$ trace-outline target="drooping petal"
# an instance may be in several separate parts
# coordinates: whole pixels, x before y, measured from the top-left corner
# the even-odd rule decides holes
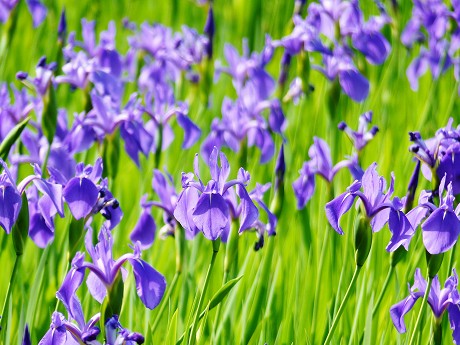
[[[32,16],[33,22],[33,26],[36,27],[40,25],[44,20],[46,17],[47,13],[47,9],[40,1],[36,0],[27,0],[27,4],[29,8],[29,10]]]
[[[390,309],[390,315],[394,325],[399,333],[406,333],[406,326],[404,321],[404,317],[413,307],[415,303],[419,298],[423,297],[424,292],[416,292],[410,294],[407,298],[394,305]]]
[[[73,267],[67,274],[59,290],[57,291],[56,296],[62,302],[69,313],[77,322],[82,328],[85,324],[84,317],[82,307],[80,303],[75,294],[77,290],[81,285],[85,276],[85,268],[77,268]],[[84,259],[84,255],[79,252],[73,260],[72,264],[81,265]]]
[[[22,204],[21,197],[16,190],[16,189],[9,185],[0,187],[0,226],[9,234],[18,217],[20,209]]]
[[[94,183],[87,178],[83,178],[75,177],[70,180],[65,187],[63,193],[65,199],[68,204],[73,216],[78,220],[85,217],[89,215],[97,201],[98,195],[98,190]]]
[[[153,310],[160,302],[164,294],[166,287],[166,282],[165,277],[147,263],[140,259],[129,259],[132,266],[136,282],[137,293],[140,298],[146,307]]]
[[[368,61],[372,64],[382,64],[386,59],[391,50],[391,46],[386,39],[381,33],[377,31],[373,31],[367,32],[363,31],[353,36],[353,44],[355,48],[362,52]]]
[[[458,304],[450,304],[448,308],[448,312],[450,327],[453,331],[452,336],[455,344],[460,344],[460,305]]]
[[[369,91],[369,82],[358,70],[354,69],[347,69],[339,72],[339,82],[344,92],[352,99],[357,102],[361,102],[367,98]]]
[[[181,225],[186,231],[186,234],[189,234],[193,236],[199,231],[193,219],[192,215],[194,206],[197,202],[199,197],[197,190],[194,188],[188,188],[183,190],[179,197],[176,207],[174,211],[174,216]]]
[[[294,191],[297,201],[297,208],[300,209],[304,208],[307,203],[313,195],[315,188],[315,174],[310,167],[307,161],[303,166],[303,167],[300,171],[300,177],[294,181],[293,186]]]
[[[415,232],[406,216],[402,211],[398,211],[392,208],[389,215],[389,228],[392,233],[392,236],[386,250],[390,252],[394,251],[402,245],[403,245],[407,251],[409,244]]]
[[[240,185],[237,185],[237,193],[240,198],[240,205],[241,209],[239,234],[248,229],[249,229],[258,218],[259,216],[259,212],[257,208],[254,204],[245,188]]]
[[[41,248],[45,248],[54,238],[54,227],[50,228],[46,223],[43,217],[37,210],[36,212],[30,214],[29,235],[36,245]]]
[[[63,196],[62,186],[58,184],[51,183],[42,179],[34,180],[35,185],[39,191],[48,196],[53,203],[60,216],[64,218],[64,212],[63,201],[62,194]]]
[[[193,212],[193,220],[199,230],[201,230],[206,238],[214,241],[219,237],[229,221],[229,210],[224,198],[220,194],[212,193],[203,193],[197,201],[195,210]]]
[[[326,204],[325,208],[327,217],[330,224],[339,234],[343,235],[344,232],[340,226],[340,219],[351,207],[356,197],[355,195],[349,192],[345,192]]]
[[[140,242],[141,249],[145,249],[150,247],[153,244],[155,236],[156,226],[154,219],[151,215],[150,208],[144,208],[140,218],[135,227],[131,233],[130,238],[133,243]]]
[[[201,135],[201,130],[195,123],[190,120],[190,118],[184,115],[179,113],[177,116],[177,123],[183,128],[184,132],[184,140],[182,146],[183,150],[189,148],[198,141]]]
[[[454,212],[441,209],[436,209],[425,221],[422,225],[423,235],[423,242],[427,251],[431,254],[439,254],[444,252],[451,248],[455,244],[460,233],[460,221],[457,217]]]

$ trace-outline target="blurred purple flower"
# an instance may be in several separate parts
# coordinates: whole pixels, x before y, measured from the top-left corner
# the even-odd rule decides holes
[[[315,176],[319,175],[329,183],[331,183],[336,175],[341,169],[348,168],[352,174],[354,178],[360,180],[363,173],[358,163],[356,156],[341,161],[334,166],[332,164],[332,160],[329,145],[322,139],[314,136],[314,143],[309,149],[310,160],[305,162],[299,172],[300,174],[299,178],[292,184],[297,201],[297,209],[303,209],[312,196],[315,190]]]
[[[371,123],[373,114],[371,110],[359,116],[359,123],[357,132],[353,130],[344,122],[340,122],[338,126],[339,130],[344,131],[352,142],[355,149],[358,153],[372,140],[378,131],[378,126],[373,126],[369,131],[367,126]]]

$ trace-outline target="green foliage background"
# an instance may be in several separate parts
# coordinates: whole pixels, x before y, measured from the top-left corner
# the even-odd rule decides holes
[[[450,70],[439,82],[433,82],[429,74],[422,78],[418,92],[411,91],[405,72],[416,52],[409,52],[400,44],[399,36],[411,13],[411,2],[403,1],[398,13],[391,11],[395,23],[385,32],[392,45],[391,56],[382,66],[361,65],[371,84],[370,96],[360,105],[341,95],[333,121],[328,121],[329,84],[321,74],[312,71],[310,79],[316,90],[297,105],[283,105],[288,122],[286,152],[286,199],[277,234],[260,252],[254,252],[252,248],[256,238],[254,234],[243,234],[239,244],[238,275],[244,275],[224,302],[218,319],[214,308],[201,325],[199,344],[319,344],[323,340],[329,324],[351,278],[354,268],[353,235],[354,211],[342,219],[345,236],[340,236],[330,228],[325,217],[324,206],[329,197],[326,184],[318,178],[316,193],[305,210],[297,211],[291,185],[296,178],[315,135],[334,143],[334,163],[351,153],[351,143],[335,126],[341,119],[356,128],[359,115],[368,110],[374,110],[374,122],[381,130],[363,153],[363,167],[377,161],[379,173],[389,181],[391,171],[396,175],[395,195],[404,196],[414,163],[409,150],[408,131],[419,129],[424,137],[429,137],[452,116],[456,125],[459,121],[459,103],[456,83]],[[159,22],[179,30],[183,23],[201,31],[206,18],[206,9],[190,1],[143,1],[61,0],[45,2],[50,12],[43,25],[34,30],[24,1],[20,2],[19,22],[15,36],[5,56],[0,56],[0,79],[20,87],[14,76],[20,70],[32,72],[40,56],[54,56],[56,49],[56,29],[61,9],[66,7],[69,31],[75,31],[81,38],[81,19],[96,20],[98,33],[113,19],[117,28],[117,48],[125,54],[129,32],[121,27],[124,16],[135,22]],[[425,257],[419,229],[407,257],[397,268],[376,317],[372,319],[370,314],[389,268],[389,255],[384,249],[391,235],[387,227],[375,235],[371,253],[333,339],[334,344],[356,344],[365,329],[364,344],[406,344],[409,335],[399,335],[390,320],[389,307],[408,295],[407,283],[412,282],[416,266],[425,274]],[[6,332],[1,332],[0,342],[20,345],[25,322],[30,325],[33,343],[37,343],[47,330],[56,304],[55,294],[65,276],[68,217],[57,222],[55,242],[45,250],[39,249],[29,240],[9,307],[9,320]],[[159,309],[148,311],[137,297],[132,273],[126,281],[121,322],[128,329],[145,334],[147,344],[174,344],[184,330],[193,302],[201,288],[212,251],[211,243],[200,236],[187,243],[185,269],[173,294],[159,326],[153,334],[148,330]],[[215,0],[216,31],[215,58],[225,63],[222,50],[226,41],[241,50],[242,37],[248,37],[250,49],[261,50],[266,32],[277,40],[290,31],[293,1],[271,0]],[[110,187],[124,211],[124,218],[114,233],[116,258],[128,251],[129,235],[140,214],[139,199],[145,193],[154,196],[151,186],[153,157],[141,161],[140,171],[123,152],[117,177]],[[230,78],[223,75],[210,91],[211,108],[205,109],[188,85],[178,87],[178,91],[191,102],[190,117],[208,134],[212,117],[219,116],[223,96],[235,97]],[[175,268],[174,239],[160,240],[158,236],[152,248],[143,253],[143,258],[164,274],[168,283],[172,280]],[[162,164],[173,175],[178,187],[181,171],[191,171],[194,153],[199,152],[199,143],[186,152],[180,148],[181,131],[176,132],[177,139],[163,155]],[[0,230],[0,302],[4,300],[15,255],[11,239]],[[252,174],[251,185],[273,181],[274,161],[260,166],[258,150],[250,150],[246,169]],[[83,94],[61,88],[58,94],[58,105],[72,111],[83,111]],[[211,297],[221,286],[224,249],[222,246],[207,295]],[[83,286],[79,292],[87,317],[98,311],[99,307]],[[335,196],[344,191],[352,180],[347,172],[341,172],[334,182]],[[431,313],[427,311],[421,331],[423,343],[429,342]],[[277,77],[282,52],[278,50],[268,69]],[[236,177],[239,159],[237,154],[226,150],[233,169],[230,177]],[[450,252],[446,257],[440,272],[441,283],[449,274]],[[415,320],[420,301],[406,319],[409,331]],[[449,324],[444,317],[444,344],[451,343]],[[362,5],[368,14],[375,10],[372,1],[363,1]],[[85,159],[92,164],[99,151],[95,148]],[[273,259],[267,263],[267,254],[273,248]],[[253,303],[261,292],[263,297],[260,304]],[[161,214],[156,211],[155,217],[161,227]],[[263,265],[269,265],[268,275],[263,273]],[[293,76],[297,67],[294,59],[291,70]],[[451,260],[456,268],[459,254]]]

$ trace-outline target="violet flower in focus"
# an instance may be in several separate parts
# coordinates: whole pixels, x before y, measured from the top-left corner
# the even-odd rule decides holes
[[[365,171],[361,181],[355,180],[347,189],[347,191],[326,204],[326,215],[330,224],[341,236],[344,232],[340,226],[340,219],[344,214],[350,210],[356,198],[359,198],[362,204],[363,213],[370,222],[373,232],[379,232],[387,222],[392,235],[386,250],[392,252],[402,245],[407,250],[411,239],[415,232],[407,217],[402,210],[404,202],[397,197],[392,198],[394,190],[394,176],[392,175],[390,186],[385,194],[386,183],[383,177],[379,176],[376,170],[376,163],[372,163]]]
[[[457,288],[458,284],[458,277],[454,268],[451,275],[446,281],[442,290],[437,274],[433,279],[430,291],[428,297],[428,303],[431,308],[436,319],[440,320],[446,310],[447,310],[454,343],[460,344],[460,296]],[[404,316],[412,309],[419,298],[423,298],[427,288],[427,283],[421,274],[420,269],[417,267],[414,279],[414,284],[409,289],[409,296],[390,308],[390,315],[394,325],[399,333],[406,333],[406,326],[404,320]]]
[[[238,179],[227,181],[230,171],[230,167],[225,155],[215,147],[209,158],[209,167],[211,175],[211,179],[205,186],[200,178],[198,160],[198,155],[195,156],[194,165],[195,174],[191,173],[182,173],[182,184],[183,190],[179,196],[175,210],[174,215],[184,229],[192,234],[201,231],[206,238],[213,241],[221,237],[223,241],[227,240],[229,233],[232,218],[239,217],[240,221],[239,233],[249,229],[258,218],[259,212],[245,187],[250,178],[249,173],[242,168],[238,171]],[[240,203],[229,204],[226,198],[235,198],[235,191]],[[217,162],[220,157],[220,168]],[[236,191],[232,190],[236,186]],[[236,210],[234,205],[238,205]]]
[[[164,277],[146,262],[141,259],[141,251],[138,242],[134,247],[134,253],[122,255],[116,262],[112,257],[113,239],[109,230],[103,227],[100,232],[98,238],[99,241],[94,247],[92,243],[92,230],[88,229],[85,239],[86,248],[91,258],[91,262],[84,261],[84,253],[78,253],[74,259],[73,264],[73,270],[88,269],[90,272],[87,279],[87,285],[90,292],[95,299],[100,303],[105,299],[108,290],[113,285],[118,274],[125,275],[126,271],[121,267],[126,261],[132,265],[136,284],[137,294],[145,306],[150,309],[154,309],[160,302],[164,294],[166,287],[166,282]]]

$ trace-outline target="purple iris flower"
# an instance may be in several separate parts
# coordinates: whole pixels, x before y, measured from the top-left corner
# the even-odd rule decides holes
[[[10,92],[6,83],[0,83],[0,103],[3,105],[0,108],[0,141],[2,141],[14,126],[26,118],[28,114],[34,110],[34,103],[32,97],[28,94],[26,89],[18,90],[13,86],[11,86],[12,92],[14,95],[14,103],[10,96]]]
[[[94,247],[92,243],[92,231],[90,228],[86,235],[85,242],[86,248],[91,258],[92,263],[84,261],[84,253],[77,253],[76,257],[73,262],[74,270],[87,269],[90,271],[86,282],[89,290],[93,297],[100,303],[104,300],[108,289],[112,286],[118,274],[125,275],[126,271],[123,270],[122,265],[128,261],[132,266],[136,283],[137,293],[143,303],[147,308],[152,309],[158,305],[164,294],[166,287],[166,282],[163,276],[147,263],[140,258],[141,252],[139,243],[135,244],[134,249],[134,253],[125,254],[115,261],[112,257],[113,239],[109,230],[103,226],[98,237],[99,241]]]
[[[460,7],[456,1],[453,1],[453,5],[454,11],[450,11],[443,1],[439,0],[432,0],[426,1],[414,0],[414,5],[411,18],[407,24],[401,36],[402,43],[408,48],[412,48],[415,43],[419,43],[421,46],[419,54],[411,63],[407,70],[407,75],[412,89],[416,91],[418,88],[418,79],[430,69],[433,79],[437,79],[449,69],[453,64],[455,68],[454,76],[458,81],[459,77],[458,71],[459,65],[459,61],[455,56],[460,46],[459,38],[460,32],[457,28],[451,35],[448,31],[449,23],[452,19],[458,27],[459,20],[458,11]]]
[[[331,183],[338,172],[344,168],[348,168],[355,178],[360,180],[363,173],[357,161],[357,156],[351,157],[338,163],[334,166],[332,164],[332,160],[329,145],[322,139],[314,136],[314,143],[309,149],[310,160],[305,162],[299,172],[300,174],[299,178],[293,183],[294,192],[297,199],[297,209],[303,209],[312,196],[315,190],[315,176],[319,175],[329,183]]]
[[[431,181],[434,175],[439,181],[446,175],[446,184],[452,183],[453,194],[456,195],[460,193],[460,162],[460,132],[458,127],[454,128],[452,125],[453,120],[451,118],[445,128],[439,129],[434,137],[426,140],[423,140],[419,132],[410,132],[410,139],[414,144],[409,148],[422,163],[422,172],[425,178]]]
[[[31,183],[35,184],[34,185],[36,197],[27,202],[30,204],[35,203],[28,208],[32,210],[31,214],[32,220],[29,231],[32,231],[31,235],[33,234],[34,224],[34,208],[39,210],[43,218],[47,220],[48,224],[52,224],[52,218],[57,212],[62,218],[64,215],[62,194],[63,196],[62,186],[51,182],[42,178],[40,169],[36,164],[34,167],[34,174],[30,175],[25,178],[17,185],[12,175],[5,162],[0,159],[0,163],[4,170],[0,175],[0,188],[2,192],[0,195],[0,226],[9,234],[18,217],[22,204],[21,194],[25,193]],[[44,195],[39,200],[38,198],[38,190]]]
[[[359,118],[359,123],[357,132],[353,130],[344,122],[340,122],[338,126],[339,130],[344,131],[352,142],[355,149],[358,153],[372,140],[378,131],[378,127],[374,126],[368,131],[368,126],[372,121],[372,110],[363,114]]]
[[[192,121],[188,115],[188,104],[183,102],[176,101],[172,86],[167,83],[163,80],[159,79],[151,84],[151,91],[147,91],[145,95],[145,106],[141,109],[149,116],[150,120],[145,125],[146,129],[151,133],[156,133],[158,137],[162,139],[162,143],[153,141],[151,144],[151,150],[155,152],[160,144],[163,151],[169,146],[174,139],[174,133],[170,124],[171,120],[175,118],[177,123],[184,131],[184,139],[182,144],[182,148],[187,149],[194,145],[199,139],[201,135],[201,129]]]
[[[440,319],[447,309],[451,328],[453,332],[453,343],[460,344],[460,296],[457,288],[458,284],[458,277],[454,268],[451,275],[446,281],[442,290],[437,274],[433,279],[430,291],[428,297],[428,302],[436,319]],[[409,289],[410,295],[400,302],[394,305],[390,309],[390,314],[394,325],[399,333],[406,333],[406,326],[404,320],[404,316],[412,309],[418,299],[423,297],[427,288],[427,283],[417,267],[414,278],[414,284]]]
[[[423,242],[426,249],[430,254],[439,254],[445,252],[454,246],[460,234],[460,221],[459,217],[460,211],[460,206],[454,209],[454,197],[452,187],[452,183],[448,184],[445,196],[443,198],[443,193],[445,188],[446,176],[440,182],[438,194],[439,198],[439,207],[435,206],[432,201],[433,197],[432,193],[424,191],[420,196],[419,205],[409,212],[407,216],[411,223],[413,228],[417,228],[424,218],[426,218],[422,225]]]
[[[124,344],[128,345],[143,344],[145,339],[140,333],[132,332],[122,327],[118,319],[118,315],[115,315],[107,321],[105,326],[106,334],[106,344]]]
[[[101,344],[95,340],[101,331],[96,325],[99,322],[100,316],[99,312],[89,320],[87,324],[81,325],[77,325],[64,317],[65,316],[58,312],[53,312],[50,328],[38,344],[41,345],[57,345],[80,344]]]
[[[36,67],[36,74],[34,78],[29,77],[27,73],[23,72],[18,72],[16,76],[19,80],[23,82],[28,86],[35,90],[42,98],[46,95],[48,90],[52,85],[54,72],[57,66],[55,62],[47,64],[46,57],[41,57]]]
[[[239,54],[235,47],[227,43],[224,48],[224,54],[228,63],[228,67],[220,66],[215,67],[219,73],[224,72],[232,77],[233,84],[238,94],[243,94],[242,90],[248,81],[258,86],[257,88],[261,98],[266,98],[272,93],[275,86],[275,81],[265,69],[266,66],[273,56],[273,49],[270,38],[268,35],[266,38],[265,46],[261,53],[254,52],[250,54],[247,40],[243,40],[243,55]]]
[[[177,229],[178,223],[174,216],[174,210],[177,204],[178,196],[174,186],[172,177],[168,172],[163,173],[156,168],[153,173],[152,188],[159,197],[159,201],[147,201],[147,194],[141,199],[142,214],[139,220],[130,236],[131,241],[134,243],[138,240],[141,244],[141,248],[145,248],[150,247],[154,240],[156,227],[155,222],[150,212],[152,206],[159,208],[163,211],[163,217],[164,225],[160,230],[160,237],[174,236]],[[191,239],[197,234],[186,231],[185,235],[187,239]]]
[[[182,173],[182,184],[183,190],[179,196],[175,210],[174,215],[184,229],[192,234],[198,231],[202,231],[205,237],[213,241],[221,237],[225,241],[228,236],[230,228],[231,218],[237,216],[236,214],[230,215],[236,210],[231,208],[225,198],[231,193],[229,190],[236,186],[236,193],[239,197],[241,210],[239,214],[240,224],[239,232],[249,229],[252,224],[258,219],[258,210],[251,199],[245,187],[249,179],[249,174],[241,167],[238,173],[238,178],[235,180],[227,181],[230,171],[230,167],[225,155],[215,147],[209,158],[209,166],[211,175],[211,179],[205,186],[200,178],[198,160],[198,155],[195,156],[194,165],[195,176],[193,173]],[[220,157],[220,168],[217,162]]]
[[[136,225],[131,233],[130,238],[133,243],[139,241],[141,250],[143,250],[150,247],[153,243],[155,238],[156,229],[156,225],[154,219],[151,214],[151,210],[152,204],[147,201],[147,195],[142,196],[141,204],[142,212],[140,217]]]
[[[27,6],[32,16],[33,22],[33,26],[37,27],[43,22],[46,17],[47,13],[47,9],[40,0],[26,0]],[[15,9],[18,4],[20,0],[0,0],[0,22],[5,23],[9,19],[11,12]]]
[[[58,170],[50,169],[50,173],[53,178],[64,186],[63,195],[69,207],[71,212],[75,219],[87,218],[93,214],[101,213],[107,220],[106,225],[111,229],[119,223],[123,215],[118,202],[107,188],[107,179],[101,180],[102,176],[102,159],[98,158],[94,166],[88,165],[86,166],[82,163],[77,164],[75,177],[73,177],[68,181],[62,176]]]
[[[376,163],[372,163],[365,171],[361,181],[356,180],[348,187],[347,191],[326,204],[326,215],[330,224],[341,236],[344,232],[340,226],[340,219],[344,214],[350,210],[356,198],[360,198],[364,214],[370,222],[373,232],[377,232],[381,230],[386,223],[388,223],[392,236],[386,249],[391,252],[395,250],[402,245],[407,249],[414,232],[414,230],[408,218],[402,210],[404,203],[397,196],[391,200],[394,189],[394,176],[392,175],[390,186],[385,194],[386,182],[383,177],[379,176],[376,170]]]
[[[381,4],[377,3],[380,14],[376,16],[371,16],[366,22],[358,1],[351,1],[333,0],[309,4],[307,17],[303,19],[298,15],[294,15],[294,28],[291,34],[274,43],[275,46],[283,46],[287,54],[297,55],[304,51],[312,54],[312,59],[317,52],[322,56],[322,65],[318,65],[313,62],[312,68],[321,71],[330,81],[337,80],[346,94],[355,101],[360,102],[367,98],[369,90],[369,83],[354,64],[355,50],[361,53],[370,64],[382,64],[387,58],[391,50],[391,46],[381,32],[383,26],[390,22],[390,18]],[[296,80],[291,85],[287,98],[296,100],[302,89],[302,80]]]

